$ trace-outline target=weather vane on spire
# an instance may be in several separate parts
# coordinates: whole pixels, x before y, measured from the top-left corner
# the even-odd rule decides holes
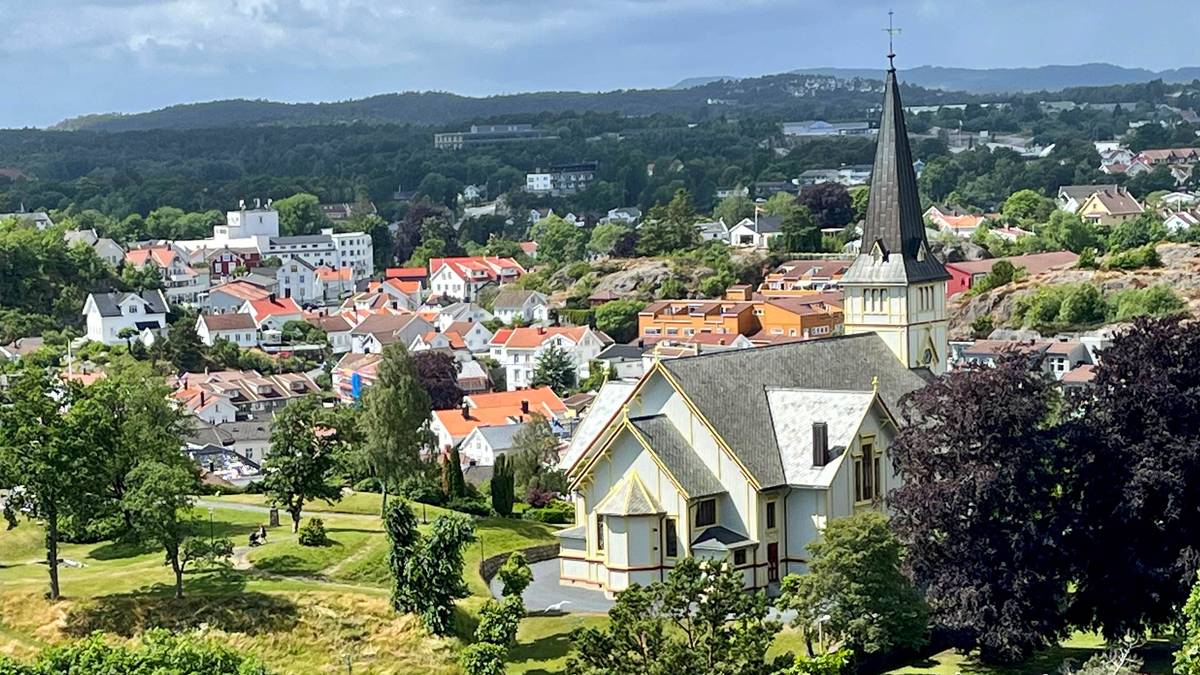
[[[888,14],[889,20],[889,26],[883,30],[889,34],[889,50],[887,57],[889,60],[889,68],[894,70],[894,59],[895,55],[894,51],[893,40],[895,35],[901,33],[902,29],[893,26],[893,21],[894,11],[889,10]]]

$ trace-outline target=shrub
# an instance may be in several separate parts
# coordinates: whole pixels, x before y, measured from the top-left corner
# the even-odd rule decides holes
[[[202,673],[216,675],[264,675],[269,671],[253,657],[241,654],[224,645],[190,635],[172,635],[162,628],[145,632],[138,641],[125,644],[109,644],[99,633],[67,644],[45,648],[28,667],[0,655],[0,673],[16,675],[48,675],[52,673],[121,673],[129,675],[148,675],[160,673]]]
[[[300,545],[311,547],[328,545],[329,541],[324,526],[323,520],[319,518],[311,518],[300,527],[298,534],[298,541]]]
[[[490,516],[493,513],[491,507],[481,499],[468,497],[461,497],[450,500],[445,506],[446,508],[477,516],[484,517]]]
[[[521,551],[515,551],[508,558],[496,573],[502,582],[504,598],[513,597],[520,600],[524,591],[532,581],[533,575],[525,556]]]
[[[556,493],[537,486],[531,486],[527,492],[525,502],[534,508],[542,508],[556,499]]]
[[[508,650],[505,646],[482,642],[467,646],[460,654],[460,664],[464,672],[468,675],[503,675],[505,668],[504,662]]]
[[[439,482],[422,473],[406,477],[399,486],[399,494],[410,501],[439,506],[444,504],[446,500],[445,495]]]
[[[477,642],[484,642],[507,647],[514,643],[519,623],[525,612],[523,604],[519,597],[506,597],[502,600],[488,600],[483,606],[480,613],[480,620],[474,635]]]
[[[1162,262],[1153,244],[1149,244],[1144,246],[1120,252],[1109,256],[1103,263],[1103,269],[1110,270],[1116,269],[1125,270],[1134,270],[1149,267],[1160,267]]]
[[[555,500],[541,508],[532,508],[526,511],[522,516],[527,519],[550,524],[568,524],[574,522],[574,506],[570,503],[559,500]]]

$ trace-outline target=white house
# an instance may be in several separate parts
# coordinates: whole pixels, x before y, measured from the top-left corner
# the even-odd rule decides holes
[[[283,261],[275,273],[277,293],[284,298],[291,298],[298,304],[306,304],[313,303],[318,298],[316,288],[316,266],[310,263],[302,257],[296,256]]]
[[[430,260],[430,287],[432,295],[473,302],[477,297],[480,290],[489,285],[504,285],[517,279],[525,273],[524,268],[513,259],[488,256],[477,257],[435,258]]]
[[[550,305],[549,299],[545,294],[530,290],[504,290],[497,294],[493,302],[492,312],[496,318],[510,325],[518,321],[525,324],[539,323],[548,321]]]
[[[471,353],[487,352],[490,347],[490,342],[494,334],[481,322],[470,320],[453,322],[441,331],[446,334],[458,335]]]
[[[368,316],[351,331],[352,346],[351,350],[356,353],[381,353],[384,347],[396,342],[408,347],[417,337],[433,331],[433,324],[415,314],[373,314]]]
[[[502,425],[480,425],[470,432],[460,443],[459,450],[462,462],[467,465],[482,466],[494,466],[496,457],[510,451],[514,444],[514,437],[528,425],[519,423]]]
[[[1189,229],[1200,224],[1200,215],[1194,212],[1188,211],[1175,211],[1165,218],[1164,225],[1169,232],[1174,233]]]
[[[139,293],[90,293],[83,309],[87,324],[86,340],[109,344],[126,344],[127,338],[123,333],[136,337],[145,344],[152,344],[156,336],[162,334],[167,326],[168,303],[162,291],[156,290]]]
[[[505,368],[507,390],[511,391],[531,386],[538,360],[545,351],[553,346],[563,349],[575,365],[577,377],[583,379],[589,376],[589,363],[612,341],[607,336],[586,326],[574,327],[539,327],[506,328],[498,330],[490,342],[490,356]]]
[[[434,323],[438,329],[443,331],[448,330],[450,326],[456,323],[466,321],[481,323],[489,321],[496,317],[481,306],[470,303],[458,302],[437,309],[437,316]]]
[[[181,250],[171,246],[155,246],[151,247],[132,249],[126,252],[124,263],[138,269],[154,267],[163,282],[165,298],[176,304],[196,304],[210,289],[210,272],[208,267],[202,264],[193,266]]]
[[[241,348],[249,348],[258,345],[258,328],[253,317],[249,314],[243,313],[225,313],[223,314],[203,314],[198,317],[195,328],[203,343],[208,346],[213,346],[217,340],[226,340],[235,344]]]
[[[291,321],[303,321],[303,313],[293,298],[284,297],[282,298],[272,295],[264,299],[258,300],[246,300],[240,312],[251,316],[255,324],[260,331],[271,330],[276,331],[281,330],[285,324]]]
[[[562,461],[574,499],[576,526],[560,531],[560,583],[591,586],[612,593],[658,580],[685,556],[725,561],[742,574],[746,588],[769,588],[788,573],[806,573],[812,543],[830,520],[863,511],[886,511],[886,494],[901,483],[890,457],[900,400],[946,369],[947,354],[945,292],[949,274],[927,245],[895,71],[886,74],[884,100],[862,249],[843,277],[846,335],[656,361],[627,395],[616,389],[613,406],[603,387]]]
[[[341,315],[311,317],[306,320],[325,331],[332,354],[337,355],[344,354],[351,351],[352,347],[351,331],[353,327],[347,318]]]
[[[782,218],[777,216],[763,215],[756,215],[756,218],[745,218],[729,230],[728,239],[730,246],[763,249],[769,248],[771,240],[782,233]]]

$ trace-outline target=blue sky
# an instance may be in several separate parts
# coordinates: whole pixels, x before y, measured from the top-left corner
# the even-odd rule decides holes
[[[1200,2],[1165,0],[1067,2],[1062,0],[841,0],[419,0],[0,0],[0,127],[50,124],[69,116],[93,112],[142,111],[176,103],[238,97],[293,101],[339,100],[395,91],[436,89],[474,95],[550,89],[581,90],[668,86],[686,77],[710,75],[757,75],[815,66],[871,67],[884,64],[886,10],[896,10],[898,67],[930,65],[973,67],[1029,66],[1100,61],[1158,69],[1200,64],[1200,43],[1193,32],[1200,23]]]

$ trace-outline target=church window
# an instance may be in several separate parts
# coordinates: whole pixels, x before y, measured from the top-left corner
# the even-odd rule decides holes
[[[776,529],[777,525],[776,510],[777,502],[773,500],[766,503],[766,530],[772,530]]]
[[[666,558],[674,558],[678,556],[678,544],[676,522],[674,518],[667,518],[664,522],[665,554]]]
[[[740,566],[745,565],[746,561],[746,548],[742,548],[734,551],[734,566]]]
[[[699,502],[696,509],[695,524],[698,527],[704,527],[716,524],[716,499],[706,499]]]
[[[872,289],[866,289],[864,293],[865,301],[865,311],[868,313],[886,313],[887,290],[880,288],[874,288]]]
[[[596,547],[597,551],[604,551],[605,533],[605,529],[604,516],[598,515],[596,523]]]

